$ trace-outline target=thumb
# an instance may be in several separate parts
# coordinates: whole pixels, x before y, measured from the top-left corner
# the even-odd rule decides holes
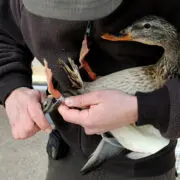
[[[69,106],[70,107],[77,107],[81,108],[93,105],[99,104],[101,100],[99,94],[101,93],[97,92],[92,92],[88,93],[76,96],[69,97],[65,99],[65,105]]]

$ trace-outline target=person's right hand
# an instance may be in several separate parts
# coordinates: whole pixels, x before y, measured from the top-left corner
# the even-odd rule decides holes
[[[43,111],[42,113],[41,103],[44,98],[43,93],[37,90],[26,88],[18,88],[11,93],[6,100],[5,105],[6,112],[9,119],[12,131],[12,134],[15,139],[26,139],[34,135],[38,132],[42,130],[49,133],[53,130],[45,117]]]

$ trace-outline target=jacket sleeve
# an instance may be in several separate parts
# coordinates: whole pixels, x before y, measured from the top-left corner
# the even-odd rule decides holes
[[[11,3],[14,1],[5,0],[0,2],[0,8],[1,13],[0,18],[0,104],[4,104],[6,99],[11,92],[15,89],[21,87],[27,87],[32,88],[32,76],[31,63],[33,59],[33,57],[31,53],[28,49],[23,41],[23,39],[19,29],[19,26],[17,24],[18,17],[18,13],[16,11],[19,11],[16,8],[15,3]],[[13,11],[13,9],[15,9],[17,10]]]
[[[136,94],[138,101],[138,113],[139,119],[138,117],[137,125],[141,125],[150,124],[159,129],[162,135],[167,138],[172,139],[176,139],[180,137],[180,80],[178,79],[172,79],[167,82],[162,88],[153,92],[147,93],[143,93],[139,92]]]

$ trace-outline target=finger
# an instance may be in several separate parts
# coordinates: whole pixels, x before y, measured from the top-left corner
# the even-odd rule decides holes
[[[37,125],[33,124],[35,125],[31,128],[27,127],[29,128],[24,128],[25,126],[22,124],[18,126],[12,128],[12,135],[14,139],[21,140],[26,139],[33,136],[34,135],[38,132],[40,131],[40,130]],[[29,125],[27,123],[26,127]]]
[[[85,133],[88,135],[96,135],[94,134],[99,135],[105,132],[105,131],[102,130],[97,128],[86,128],[85,126]]]
[[[21,138],[18,138],[22,140],[27,139],[33,136],[37,133],[40,132],[40,128],[35,124],[34,125],[33,130],[27,133],[24,134],[26,135],[19,137]]]
[[[89,110],[88,109],[84,110],[71,109],[64,105],[61,105],[58,109],[60,114],[62,115],[65,121],[76,124],[83,126],[87,125],[86,124],[86,121],[88,121],[89,114]]]
[[[36,133],[40,131],[41,131],[39,127],[34,123],[34,127],[32,133]]]
[[[28,110],[25,111],[24,109],[24,113],[21,113],[20,116],[20,123],[17,125],[19,125],[19,129],[27,135],[23,135],[29,137],[35,134],[40,131],[40,129],[37,125],[29,115]]]
[[[36,133],[40,132],[40,128],[34,123],[34,125],[33,130],[29,133],[28,134],[27,138],[34,136]]]
[[[46,98],[46,93],[41,92],[40,96],[41,94],[41,102],[43,102]]]
[[[47,130],[51,131],[52,129],[52,128],[45,117],[45,116],[42,110],[41,105],[40,103],[34,103],[33,106],[29,106],[28,108],[28,112],[31,118],[37,125],[41,130]]]
[[[80,108],[89,106],[97,104],[101,101],[100,94],[99,92],[92,92],[88,93],[76,96],[69,97],[65,99],[65,104],[70,107],[78,107]]]
[[[85,128],[85,131],[86,135],[92,135],[97,134],[96,131],[92,130],[94,129]]]

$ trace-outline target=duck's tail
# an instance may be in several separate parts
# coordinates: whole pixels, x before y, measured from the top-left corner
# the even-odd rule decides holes
[[[123,151],[123,147],[119,145],[119,146],[112,145],[116,143],[117,143],[115,139],[116,138],[110,138],[112,143],[110,143],[104,139],[102,139],[95,151],[91,154],[90,159],[88,161],[81,170],[81,173],[84,175],[94,170],[100,166],[103,162],[118,155],[119,154]]]

